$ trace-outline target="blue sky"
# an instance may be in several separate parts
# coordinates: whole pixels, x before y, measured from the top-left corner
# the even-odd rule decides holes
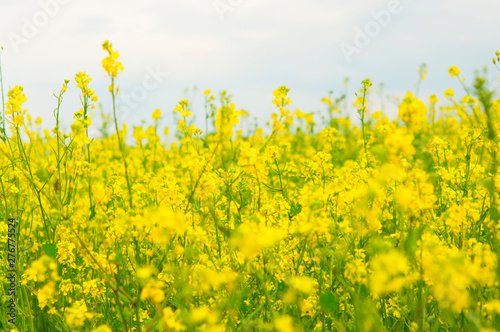
[[[349,96],[352,100],[363,79],[370,78],[376,88],[381,81],[385,84],[384,95],[403,97],[406,91],[414,91],[419,64],[427,62],[428,76],[422,84],[419,96],[426,101],[430,94],[441,96],[445,89],[461,90],[459,83],[448,75],[448,68],[455,64],[471,82],[475,70],[487,65],[490,70],[489,77],[498,84],[499,73],[491,62],[495,50],[500,49],[499,35],[500,31],[500,2],[489,0],[468,1],[462,0],[385,0],[381,1],[299,0],[144,0],[140,1],[116,0],[49,0],[31,1],[3,0],[0,4],[0,45],[4,47],[2,54],[3,79],[6,90],[15,85],[24,85],[28,101],[25,106],[33,116],[41,116],[48,127],[52,126],[52,112],[57,102],[51,92],[59,90],[64,79],[73,79],[62,108],[64,122],[69,126],[74,112],[79,109],[78,94],[73,78],[78,71],[86,71],[93,79],[91,86],[96,92],[106,112],[110,112],[110,99],[107,92],[108,80],[101,66],[101,60],[105,55],[100,44],[109,39],[120,54],[125,68],[118,81],[122,96],[130,98],[120,102],[120,121],[137,125],[143,118],[149,122],[152,111],[158,107],[163,111],[163,124],[173,125],[172,111],[178,100],[186,97],[185,88],[197,86],[198,91],[193,101],[193,111],[201,120],[203,111],[201,93],[205,88],[216,92],[227,89],[238,109],[246,109],[263,124],[271,118],[273,90],[282,85],[288,85],[293,108],[308,112],[324,109],[320,101],[331,89],[338,94],[344,91],[343,79],[350,76]],[[374,92],[371,97],[373,112],[380,108],[380,97]],[[388,106],[388,112],[393,115],[397,113],[396,106]],[[350,108],[347,112],[354,116],[355,109]]]

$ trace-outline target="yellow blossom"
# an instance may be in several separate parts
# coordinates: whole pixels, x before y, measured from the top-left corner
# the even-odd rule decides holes
[[[152,117],[154,120],[158,120],[161,115],[161,111],[158,109],[157,109],[152,113]]]
[[[459,70],[456,66],[452,66],[451,68],[450,66],[449,73],[452,77],[457,76],[461,73],[460,72]]]

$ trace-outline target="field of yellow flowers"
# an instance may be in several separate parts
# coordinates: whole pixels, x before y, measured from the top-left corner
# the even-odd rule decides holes
[[[435,95],[427,103],[408,93],[400,100],[398,117],[395,121],[367,107],[371,82],[363,81],[356,100],[360,125],[355,127],[349,119],[336,116],[341,103],[332,97],[324,98],[329,118],[321,124],[310,114],[290,110],[289,89],[283,86],[273,92],[276,109],[268,136],[260,128],[247,135],[234,129],[246,112],[238,110],[224,93],[218,99],[208,90],[204,91],[208,120],[216,131],[204,132],[193,124],[188,100],[181,100],[173,111],[178,114],[177,143],[167,144],[159,127],[160,109],[151,113],[156,125],[131,131],[116,119],[117,76],[123,69],[118,53],[106,41],[103,68],[109,76],[113,105],[115,134],[92,140],[88,137],[91,111],[98,100],[85,72],[74,77],[81,94],[82,108],[75,114],[70,133],[60,132],[59,109],[69,81],[65,81],[59,94],[53,129],[40,132],[23,106],[27,99],[20,85],[8,91],[0,137],[0,210],[2,239],[1,264],[3,279],[0,331],[280,331],[495,331],[500,325],[500,255],[499,171],[500,102],[479,76],[468,89],[457,67],[450,67],[450,75],[458,78],[468,94],[461,100],[454,99],[454,91],[446,90],[440,107]],[[135,138],[135,144],[126,144],[126,136]]]

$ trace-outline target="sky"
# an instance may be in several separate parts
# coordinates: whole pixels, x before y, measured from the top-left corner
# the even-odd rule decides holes
[[[202,90],[209,89],[216,93],[225,90],[231,94],[237,109],[245,109],[262,125],[269,121],[274,108],[272,91],[283,84],[290,88],[291,110],[299,109],[305,112],[326,112],[320,100],[333,90],[336,97],[346,92],[349,99],[349,107],[342,114],[357,117],[352,103],[363,79],[370,78],[375,86],[370,96],[372,112],[380,109],[383,99],[387,114],[395,116],[398,105],[388,101],[392,96],[403,97],[407,91],[415,92],[419,66],[425,61],[428,73],[421,85],[418,97],[427,102],[429,95],[435,94],[443,101],[443,90],[451,88],[458,92],[462,90],[459,82],[448,74],[448,69],[455,64],[471,84],[476,70],[488,66],[490,79],[497,84],[499,73],[490,61],[499,47],[500,19],[500,2],[492,0],[351,0],[266,0],[143,0],[139,1],[119,0],[1,0],[0,5],[0,39],[4,92],[16,85],[22,85],[28,100],[25,106],[33,117],[42,117],[46,127],[54,127],[53,112],[57,102],[52,93],[59,91],[64,79],[72,79],[61,108],[61,119],[67,125],[71,124],[73,113],[79,109],[79,92],[74,81],[75,74],[83,70],[93,78],[90,86],[99,97],[104,113],[111,113],[111,101],[107,88],[109,80],[100,64],[106,54],[100,45],[108,39],[120,56],[125,69],[116,82],[119,87],[118,116],[120,123],[138,125],[143,120],[151,124],[151,113],[158,108],[162,111],[162,124],[175,126],[173,110],[179,99],[188,98],[198,122],[203,123],[204,114]],[[382,96],[374,91],[380,83],[384,84]],[[345,77],[349,77],[349,87],[344,86]]]

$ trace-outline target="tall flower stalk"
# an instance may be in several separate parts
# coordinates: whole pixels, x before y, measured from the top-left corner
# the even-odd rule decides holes
[[[368,88],[372,85],[371,80],[367,79],[362,81],[362,96],[359,96],[356,94],[361,105],[359,109],[358,108],[358,113],[360,117],[362,129],[362,134],[364,146],[364,151],[366,155],[367,151],[367,142],[365,132],[365,125],[366,103],[366,97],[368,90]]]
[[[1,47],[0,50],[0,85],[2,104],[2,122],[3,128],[2,126],[3,135],[6,137],[7,136],[5,124],[5,102],[4,97],[3,78],[3,74],[1,64],[1,52],[3,51],[3,47]]]
[[[77,87],[81,89],[82,93],[81,101],[83,108],[74,115],[80,121],[82,125],[85,130],[85,138],[87,145],[87,160],[89,168],[88,173],[88,190],[90,210],[95,214],[92,198],[92,194],[91,169],[90,165],[91,165],[90,141],[89,134],[89,126],[91,123],[91,119],[88,113],[89,109],[93,109],[96,107],[93,103],[97,102],[98,98],[95,94],[95,92],[88,87],[89,82],[90,84],[91,79],[85,72],[81,72],[76,75],[75,80],[77,83]]]
[[[124,165],[126,179],[129,195],[129,201],[130,207],[133,207],[133,204],[131,186],[128,171],[128,165],[125,156],[124,145],[121,138],[120,133],[118,126],[116,112],[116,96],[120,90],[115,86],[115,79],[117,76],[124,68],[121,62],[116,60],[119,58],[119,54],[112,49],[112,44],[107,41],[102,44],[104,50],[108,52],[109,56],[102,60],[102,65],[104,69],[111,78],[111,83],[109,89],[112,95],[112,103],[113,113],[115,128],[117,136],[119,148],[121,153]]]

